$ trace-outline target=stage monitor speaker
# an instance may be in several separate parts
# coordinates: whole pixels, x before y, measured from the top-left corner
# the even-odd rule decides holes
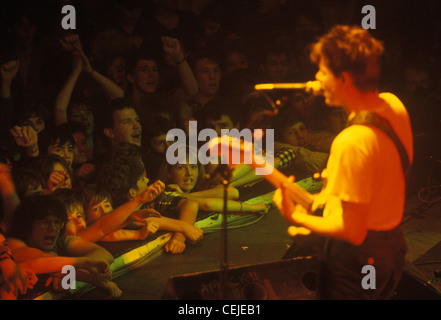
[[[223,296],[225,300],[317,300],[317,294],[319,267],[318,259],[312,256],[306,256],[266,263],[249,265],[236,267],[232,267],[227,270],[228,275],[228,279]],[[219,300],[220,294],[220,270],[203,272],[173,276],[169,278],[163,295],[163,300]]]

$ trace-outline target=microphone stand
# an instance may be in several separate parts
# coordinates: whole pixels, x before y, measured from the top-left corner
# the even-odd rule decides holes
[[[218,165],[223,167],[219,171],[223,179],[222,183],[224,187],[224,205],[223,214],[221,239],[220,256],[220,290],[219,294],[220,300],[226,299],[228,286],[228,273],[227,248],[227,216],[228,210],[227,206],[228,196],[228,191],[232,174],[231,168],[227,165],[222,165]]]

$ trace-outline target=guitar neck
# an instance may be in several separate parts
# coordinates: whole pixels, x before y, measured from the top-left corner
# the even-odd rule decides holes
[[[255,154],[253,144],[249,142],[242,141],[237,138],[229,137],[224,140],[220,137],[212,140],[209,147],[212,152],[216,155],[222,154],[221,146],[227,147],[231,152],[231,154],[242,155],[240,156],[251,155],[251,164],[248,164],[255,169],[265,167],[273,170],[264,170],[271,173],[262,176],[274,186],[277,188],[281,188],[284,182],[288,179],[285,175],[265,161],[261,156]],[[296,203],[301,205],[310,212],[313,201],[313,196],[295,183],[291,183],[286,185],[291,197]],[[230,152],[226,153],[227,159],[230,155]]]

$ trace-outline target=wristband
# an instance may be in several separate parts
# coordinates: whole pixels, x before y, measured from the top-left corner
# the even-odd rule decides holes
[[[182,63],[186,60],[185,56],[182,60],[176,62],[175,60],[175,64],[178,65]]]

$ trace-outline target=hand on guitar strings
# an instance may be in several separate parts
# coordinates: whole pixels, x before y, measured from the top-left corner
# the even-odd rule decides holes
[[[286,181],[282,183],[281,187],[276,190],[274,195],[273,200],[279,210],[289,222],[294,225],[288,228],[288,234],[292,237],[299,235],[307,235],[311,233],[311,231],[305,227],[299,226],[299,222],[302,216],[308,215],[308,211],[301,205],[296,205],[287,186],[289,184],[294,183],[294,177],[290,176]]]

